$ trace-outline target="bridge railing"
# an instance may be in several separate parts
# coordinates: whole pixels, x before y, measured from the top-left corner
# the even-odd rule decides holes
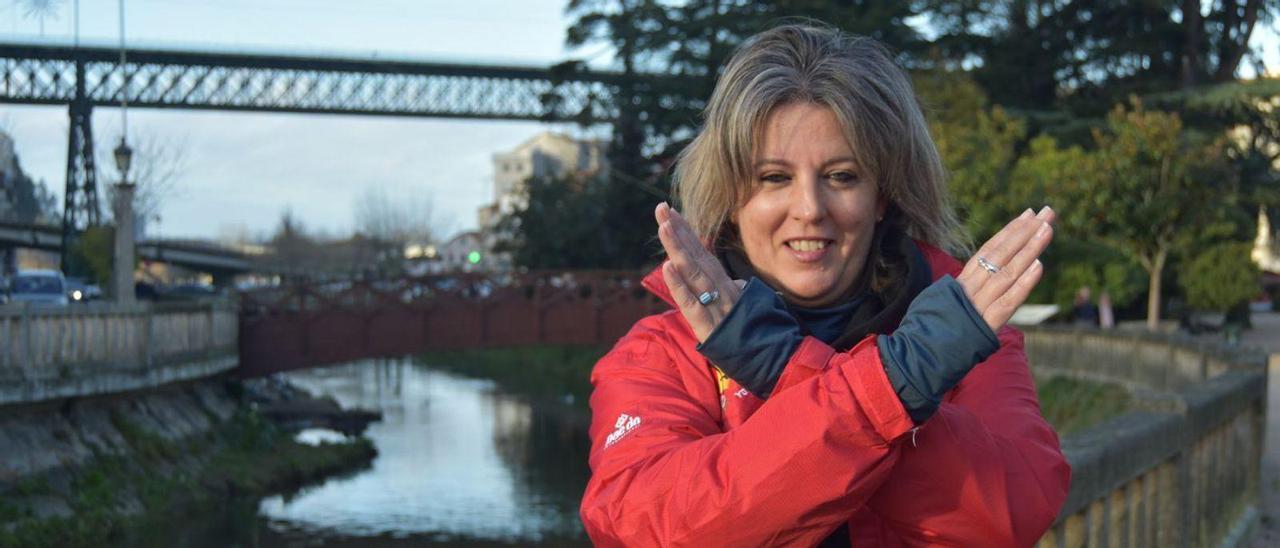
[[[1257,503],[1260,485],[1260,463],[1265,427],[1266,358],[1259,354],[1145,333],[1121,333],[1070,329],[1036,328],[1026,330],[1027,354],[1036,375],[1062,375],[1116,383],[1128,387],[1136,402],[1135,410],[1062,438],[1063,449],[1073,468],[1072,488],[1053,528],[1039,546],[1179,546],[1236,545],[1258,521]]]
[[[0,404],[25,403],[54,398],[116,392],[143,388],[227,370],[237,366],[238,317],[235,302],[222,300],[199,303],[140,303],[132,305],[109,303],[92,303],[55,308],[8,305],[0,307]]]

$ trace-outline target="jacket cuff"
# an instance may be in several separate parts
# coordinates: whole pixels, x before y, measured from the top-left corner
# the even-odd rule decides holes
[[[752,277],[728,314],[696,349],[728,376],[759,398],[764,399],[774,392],[775,386],[802,339],[800,325],[787,310],[780,296],[758,278]]]
[[[916,425],[906,410],[886,375],[876,343],[876,337],[872,335],[864,339],[847,354],[852,358],[841,365],[855,395],[858,403],[876,430],[887,443],[891,442],[914,429]]]

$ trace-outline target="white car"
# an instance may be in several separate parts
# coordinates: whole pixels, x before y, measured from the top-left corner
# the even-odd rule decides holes
[[[18,272],[10,281],[9,298],[11,303],[30,303],[35,305],[64,306],[68,304],[66,280],[61,272],[50,270],[27,270]]]

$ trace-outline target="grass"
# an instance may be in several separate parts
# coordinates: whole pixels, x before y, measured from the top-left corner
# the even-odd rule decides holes
[[[562,399],[567,395],[572,397],[575,404],[585,407],[591,391],[590,372],[596,361],[608,351],[607,347],[591,345],[546,345],[538,346],[442,351],[437,351],[419,355],[414,359],[417,363],[469,377],[491,379],[506,392],[534,397]]]
[[[1057,376],[1046,379],[1037,379],[1038,394],[1043,415],[1061,437],[1127,411],[1131,403],[1131,398],[1127,390],[1120,386]]]
[[[418,363],[470,377],[492,379],[506,392],[537,397],[560,397],[572,395],[576,404],[585,407],[591,391],[589,377],[592,366],[609,349],[597,346],[540,346],[462,350],[433,352],[417,356]],[[1043,416],[1063,436],[1126,411],[1130,405],[1130,397],[1124,387],[1062,377],[1036,379]]]
[[[324,477],[332,473],[351,468],[352,463],[369,462],[377,453],[369,439],[361,438],[353,442],[310,446],[296,442],[292,437],[255,413],[240,413],[232,420],[233,430],[229,445],[214,457],[202,475],[202,483],[214,487],[224,487],[231,496],[246,495],[259,495],[281,490],[291,489]]]
[[[128,544],[131,533],[145,527],[149,520],[169,520],[242,495],[258,496],[296,488],[336,472],[367,464],[377,452],[369,440],[362,438],[348,443],[308,446],[294,441],[291,434],[253,412],[241,411],[207,437],[178,442],[163,439],[121,415],[112,413],[111,421],[131,447],[130,457],[102,456],[75,472],[68,492],[56,492],[42,480],[26,480],[14,488],[13,494],[28,496],[52,496],[66,500],[75,514],[70,518],[33,519],[29,511],[0,498],[0,548],[24,546],[95,546]],[[128,512],[126,501],[135,500],[143,512]]]

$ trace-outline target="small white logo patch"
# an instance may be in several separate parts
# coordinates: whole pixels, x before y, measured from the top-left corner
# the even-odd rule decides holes
[[[746,397],[749,393],[747,389],[743,388],[742,388],[735,393],[735,397],[740,399]]]
[[[615,423],[615,430],[608,435],[605,444],[605,448],[610,447],[640,425],[642,419],[637,416],[631,416],[624,413],[619,416]]]

